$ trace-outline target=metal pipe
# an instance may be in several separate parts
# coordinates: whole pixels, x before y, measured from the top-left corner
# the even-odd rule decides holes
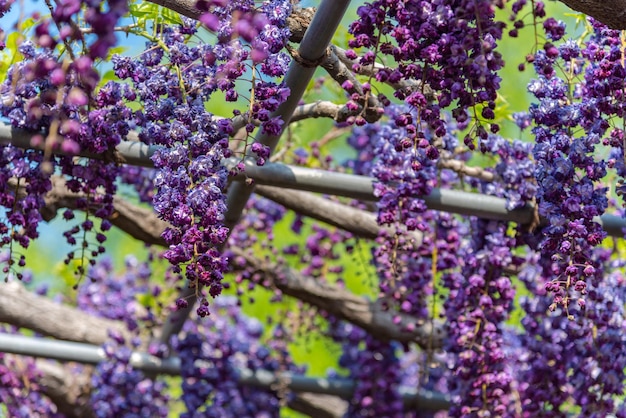
[[[107,360],[103,349],[95,345],[10,334],[0,333],[0,352],[50,359],[66,362],[76,362],[95,365]],[[270,390],[278,385],[284,385],[294,392],[305,392],[334,395],[346,399],[351,399],[355,389],[355,382],[345,378],[338,378],[332,379],[307,377],[300,375],[286,372],[274,373],[263,369],[253,370],[241,367],[238,371],[238,383],[242,385],[254,386]],[[130,364],[133,368],[151,373],[173,375],[181,375],[181,360],[177,357],[172,357],[165,359],[160,359],[146,353],[138,352],[132,352],[130,359]],[[437,392],[400,387],[400,393],[405,404],[434,411],[448,408],[450,400],[445,396]],[[205,365],[210,368],[210,363]]]
[[[258,166],[254,158],[247,158],[243,160],[246,169],[233,179],[240,182],[246,178],[252,178],[256,184],[314,192],[353,198],[366,201],[377,201],[373,194],[374,190],[373,186],[375,179],[368,177],[330,171],[276,163],[267,163],[262,166]],[[233,168],[242,159],[236,158],[230,158],[223,161],[226,167]]]
[[[376,201],[373,185],[375,178],[276,163],[267,163],[263,166],[257,166],[255,158],[244,158],[245,170],[233,179],[240,182],[249,177],[259,184],[353,198],[365,201]],[[422,197],[430,209],[489,219],[508,221],[524,224],[530,223],[534,215],[534,207],[529,204],[522,208],[514,210],[507,210],[505,199],[480,194],[454,190],[440,189],[433,189],[430,195]],[[153,166],[150,157],[158,147],[126,140],[118,146],[118,151],[130,164],[148,167]],[[0,123],[0,143],[9,144],[29,149],[32,133],[12,128]],[[596,219],[610,236],[623,237],[626,221],[620,217],[608,214]],[[234,157],[222,161],[229,168],[233,168],[242,160]]]

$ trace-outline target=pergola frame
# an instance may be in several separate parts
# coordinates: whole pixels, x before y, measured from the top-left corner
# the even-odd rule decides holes
[[[251,178],[257,184],[359,199],[365,201],[375,201],[373,186],[375,178],[274,163],[257,166],[252,155],[243,159],[246,167],[245,172],[233,178],[228,190],[227,201],[226,225],[232,231],[255,187],[241,180]],[[299,60],[293,60],[284,82],[291,92],[289,99],[271,116],[278,116],[287,122],[293,120],[296,113],[305,111],[298,103],[316,68],[312,63],[319,62],[326,52],[333,35],[349,4],[350,0],[323,0],[301,42],[298,51]],[[431,194],[423,198],[430,209],[489,219],[527,224],[532,223],[537,209],[529,204],[520,209],[508,210],[504,199],[477,193],[439,189],[434,189]],[[5,334],[0,332],[0,352],[91,364],[96,364],[105,358],[102,349],[95,345]],[[274,374],[269,371],[241,369],[239,384],[270,388],[278,382],[287,382],[287,387],[296,392],[305,392],[331,394],[348,400],[354,391],[355,383],[348,379],[309,378],[287,373]],[[176,375],[180,373],[180,360],[175,357],[160,360],[146,353],[134,352],[131,358],[131,365],[146,372]],[[427,391],[401,388],[400,392],[405,404],[433,411],[447,408],[450,401],[443,395]],[[117,151],[127,164],[148,167],[152,166],[151,157],[157,148],[140,143],[133,137],[117,146]],[[24,131],[0,123],[0,144],[9,144],[23,148],[32,148],[31,139],[36,133]],[[187,310],[170,317],[164,326],[161,336],[162,342],[167,342],[171,336],[179,332],[194,303],[190,303]],[[597,219],[610,236],[623,237],[626,223],[622,218],[612,215],[605,215]],[[254,140],[270,147],[273,152],[281,136],[258,135]],[[180,297],[194,301],[196,289],[185,289]],[[232,168],[240,162],[236,157],[224,161],[225,166]],[[153,1],[167,6],[168,1]],[[81,154],[86,157],[99,158],[95,155]]]

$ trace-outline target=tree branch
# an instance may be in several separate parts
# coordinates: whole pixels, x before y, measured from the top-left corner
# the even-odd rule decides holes
[[[398,229],[391,227],[382,227],[376,222],[376,214],[324,198],[311,193],[262,185],[258,185],[254,191],[259,195],[265,197],[297,213],[323,222],[349,232],[358,237],[369,239],[376,239],[384,231],[392,235],[398,233]],[[400,231],[400,233],[406,234],[412,238],[414,246],[419,246],[423,240],[423,233],[419,231]]]
[[[581,12],[603,23],[613,29],[622,30],[626,29],[626,0],[559,0],[563,3],[575,11]]]
[[[319,418],[340,418],[344,416],[348,408],[348,403],[336,396],[319,394],[305,393],[299,393],[295,398],[288,403],[289,408],[312,417]]]
[[[626,29],[626,0],[610,0],[606,1],[592,0],[559,0],[563,3],[574,10],[591,16],[613,29],[617,29],[621,30]],[[314,12],[314,8],[307,8],[303,9],[296,9],[286,21],[292,33],[291,42],[300,42],[306,29],[310,23]],[[170,9],[195,20],[199,19],[200,13],[196,6],[196,0],[149,0],[151,2]]]
[[[391,82],[387,80],[385,83],[396,90],[403,90],[408,92],[422,90],[427,100],[431,101],[435,100],[435,95],[433,90],[427,84],[422,88],[422,82],[417,80],[401,80],[397,82]],[[331,46],[332,52],[347,70],[351,72],[354,65],[358,64],[358,60],[352,60],[347,57],[345,50],[336,46]],[[372,65],[365,66],[361,65],[357,74],[374,77],[379,70],[386,68],[383,64],[377,62]]]
[[[348,117],[353,115],[354,112],[352,112],[345,106],[338,105],[329,101],[319,100],[315,102],[302,105],[297,107],[290,120],[291,123],[310,118],[322,118],[320,117],[330,118],[338,122],[344,122]]]
[[[108,330],[111,329],[119,332],[127,338],[131,338],[124,325],[118,322],[100,318],[84,313],[74,308],[56,303],[48,298],[36,295],[28,291],[18,282],[10,282],[0,286],[0,321],[22,328],[26,328],[47,336],[62,340],[72,341],[100,345],[108,338]]]
[[[468,166],[465,162],[459,160],[445,159],[441,159],[437,164],[439,168],[444,168],[449,169],[458,173],[472,177],[475,177],[485,181],[490,182],[494,181],[495,177],[494,173],[491,172],[479,167]]]
[[[438,323],[434,327],[428,322],[420,322],[409,316],[384,310],[379,302],[373,302],[354,294],[347,290],[302,275],[298,272],[286,266],[261,260],[254,256],[251,250],[247,251],[237,248],[229,249],[240,259],[230,262],[237,268],[249,267],[263,274],[265,279],[269,279],[271,283],[285,294],[296,298],[331,314],[338,318],[352,323],[364,329],[371,335],[381,340],[393,340],[403,342],[415,342],[422,347],[432,349],[442,347],[444,332],[443,327]],[[400,321],[394,321],[394,317],[398,317]]]
[[[303,38],[306,30],[310,24],[315,12],[315,8],[301,8],[295,7],[286,22],[291,32],[289,40],[295,43],[299,43]],[[202,13],[196,6],[197,0],[147,0],[153,3],[179,13],[191,19],[198,20]]]
[[[361,96],[365,95],[361,84],[357,79],[352,70],[345,65],[339,58],[336,52],[339,49],[331,44],[327,50],[326,56],[321,65],[336,82],[341,86],[344,82],[348,81],[352,84],[352,88],[346,90],[351,95],[355,93]],[[361,107],[357,112],[351,112],[346,108],[347,116],[342,120],[336,119],[339,121],[344,121],[352,114],[359,114],[363,111],[363,116],[368,123],[373,123],[379,120],[383,113],[382,105],[375,96],[369,94],[365,111],[364,113],[362,107],[364,103],[359,103]]]
[[[197,0],[147,0],[150,2],[169,9],[179,13],[180,14],[192,19],[197,20],[199,19],[202,13],[196,8]]]
[[[36,359],[36,369],[42,373],[42,375],[38,382],[42,389],[42,392],[50,398],[56,405],[60,413],[69,418],[92,418],[96,416],[90,405],[90,396],[91,388],[90,375],[83,372],[79,373],[74,373],[70,370],[71,366],[63,365],[48,360],[40,359]]]
[[[167,226],[167,223],[158,218],[154,211],[149,209],[134,205],[116,195],[113,201],[115,211],[109,219],[113,225],[117,227],[133,237],[149,244],[162,246],[166,246],[165,242],[161,235]],[[67,189],[64,179],[55,175],[51,180],[52,182],[52,190],[46,195],[45,200],[46,206],[42,212],[42,217],[48,222],[56,216],[58,209],[62,208],[77,209],[77,199],[85,195],[74,193]]]
[[[377,223],[375,214],[323,198],[310,193],[292,190],[281,189],[276,187],[258,185],[255,190],[256,193],[300,214],[343,229],[359,237],[373,239],[379,236],[381,228]]]
[[[90,405],[90,396],[91,386],[89,376],[82,373],[78,374],[70,372],[69,367],[48,360],[38,359],[35,365],[42,375],[38,382],[42,390],[57,406],[59,412],[70,418],[92,418],[96,416]],[[336,396],[323,394],[297,393],[288,403],[289,408],[312,417],[321,418],[341,418],[347,409],[347,402]]]
[[[417,325],[415,319],[401,315],[402,322],[396,326],[393,320],[393,314],[382,310],[380,304],[368,301],[347,291],[327,284],[319,283],[314,279],[302,276],[291,270],[275,266],[277,270],[273,272],[274,266],[268,267],[260,260],[245,254],[239,249],[231,248],[232,251],[245,258],[251,267],[262,271],[283,293],[301,300],[355,324],[383,338],[401,341],[415,341],[426,347],[434,348],[440,346],[443,335],[442,329],[437,325],[432,336],[428,324],[420,324],[414,332],[404,332],[405,327]],[[266,186],[259,186],[256,191],[260,194],[264,193],[303,211],[307,215],[324,221],[335,222],[339,219],[339,226],[360,236],[377,237],[380,230],[373,214],[321,198],[308,193],[283,190]],[[116,207],[116,219],[123,219],[124,223],[117,223],[125,232],[127,227],[134,236],[143,236],[144,241],[154,243],[163,242],[158,227],[165,227],[165,222],[159,220],[154,213],[134,206],[121,200],[124,204]],[[50,206],[56,209],[60,204],[73,205],[72,196],[76,200],[77,194],[66,192],[49,198]],[[137,230],[141,227],[148,228],[142,232]],[[117,199],[113,204],[119,204]]]

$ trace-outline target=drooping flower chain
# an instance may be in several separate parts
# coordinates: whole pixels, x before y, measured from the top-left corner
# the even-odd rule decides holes
[[[259,72],[274,76],[285,74],[287,61],[279,59],[280,52],[267,53],[267,48],[274,52],[286,39],[284,30],[278,30],[288,12],[273,14],[258,14],[251,1],[231,2],[225,10],[220,3],[201,19],[217,32],[216,44],[191,45],[188,40],[198,29],[191,21],[178,28],[164,27],[162,43],[150,42],[138,62],[118,57],[113,60],[118,77],[131,79],[144,110],[135,113],[135,123],[142,128],[140,139],[146,143],[164,146],[152,158],[159,171],[154,180],[157,191],[153,202],[158,215],[172,225],[163,235],[170,247],[165,256],[182,273],[182,266],[191,287],[205,286],[211,296],[216,297],[222,290],[221,280],[228,261],[219,251],[229,233],[223,225],[226,207],[224,197],[228,172],[222,164],[222,159],[231,155],[227,139],[234,133],[231,120],[217,118],[205,110],[205,103],[215,91],[224,91],[227,100],[236,101],[235,81],[244,76],[248,59],[254,65],[262,61],[256,54],[257,48],[265,48],[263,59],[276,58],[274,64],[261,65]],[[289,91],[273,83],[257,80],[252,87],[253,95],[246,131],[253,132],[255,120],[261,121],[261,130],[275,134],[281,123],[268,117],[287,96]],[[208,315],[208,302],[205,294],[198,291],[201,301],[197,312],[203,316]],[[253,32],[259,41],[249,48],[236,37],[247,39]],[[264,147],[252,146],[260,158],[266,157]],[[269,13],[276,4],[268,2],[260,9]],[[186,306],[187,300],[178,300],[178,307]],[[253,27],[244,26],[246,19]]]
[[[554,278],[545,284],[555,298],[550,307],[553,311],[559,307],[570,316],[570,302],[577,301],[580,308],[584,308],[583,296],[589,279],[596,273],[593,264],[592,250],[602,242],[606,234],[593,218],[603,214],[608,206],[606,194],[607,189],[599,183],[606,174],[606,163],[593,156],[609,124],[601,115],[604,100],[598,97],[589,79],[584,83],[576,84],[573,78],[582,72],[581,57],[592,53],[586,51],[596,46],[595,40],[589,40],[585,51],[581,51],[573,41],[562,42],[558,47],[550,43],[535,54],[534,65],[539,77],[529,84],[529,90],[540,102],[531,105],[530,112],[536,125],[532,130],[537,141],[533,153],[536,161],[537,195],[539,214],[549,222],[549,226],[543,229],[544,238],[540,245],[540,252],[551,255],[553,262],[552,273]],[[559,76],[556,67],[561,65],[567,72]],[[601,79],[593,83],[605,83]]]
[[[52,20],[39,19],[34,31],[35,44],[26,40],[18,47],[23,60],[8,68],[6,79],[0,89],[3,99],[0,112],[15,127],[39,131],[43,134],[35,137],[32,145],[43,149],[43,153],[30,150],[23,152],[3,146],[3,178],[2,203],[10,220],[0,228],[4,241],[17,242],[25,248],[30,240],[37,237],[36,226],[42,218],[34,213],[44,208],[43,195],[51,189],[50,176],[57,166],[65,176],[67,189],[82,195],[77,200],[76,208],[85,211],[83,222],[64,233],[69,243],[75,247],[80,239],[79,260],[76,270],[82,277],[86,271],[85,260],[92,260],[104,251],[105,232],[110,228],[107,218],[113,213],[112,197],[115,192],[116,160],[112,150],[128,132],[127,120],[130,114],[116,95],[104,96],[95,93],[99,77],[93,66],[95,59],[106,57],[108,51],[116,42],[113,31],[116,21],[127,12],[127,2],[113,1],[103,10],[101,4],[77,1],[51,6]],[[73,155],[81,150],[105,156],[104,161],[92,161],[78,163],[69,157],[54,158],[52,152],[61,152]],[[73,21],[79,14],[95,29],[88,45]],[[58,60],[53,48],[62,42],[70,59]],[[74,54],[74,42],[83,42],[84,55]],[[73,211],[67,210],[63,215],[68,220],[74,218]],[[94,225],[93,216],[103,219],[99,228]],[[67,264],[75,257],[77,250],[68,253]],[[18,198],[22,190],[26,190],[26,197]],[[12,253],[10,263],[16,259]],[[11,184],[9,177],[18,183]]]
[[[488,0],[470,1],[439,1],[407,0],[401,1],[377,0],[360,7],[357,12],[360,17],[349,28],[354,37],[349,43],[351,48],[369,48],[360,59],[358,66],[367,67],[374,64],[378,55],[387,55],[400,64],[395,68],[387,68],[377,71],[375,78],[379,82],[406,80],[416,81],[415,88],[396,90],[395,95],[418,112],[410,138],[416,142],[420,140],[418,133],[421,122],[425,122],[436,136],[442,137],[446,131],[446,123],[441,114],[441,109],[457,106],[452,112],[457,123],[465,127],[474,119],[476,132],[482,138],[486,138],[488,130],[483,127],[481,121],[493,119],[497,89],[501,80],[496,74],[503,64],[501,56],[495,49],[496,43],[502,36],[503,23],[495,21],[494,9],[499,4]],[[496,133],[499,129],[499,125],[491,124],[490,130]],[[465,143],[472,148],[472,142],[469,136]],[[356,54],[350,53],[349,58],[356,59]],[[430,97],[429,88],[434,94],[434,100]]]

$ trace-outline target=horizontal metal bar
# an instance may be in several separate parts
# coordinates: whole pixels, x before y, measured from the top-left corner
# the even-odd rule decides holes
[[[0,352],[52,359],[64,362],[76,362],[95,365],[106,360],[105,352],[101,347],[88,344],[0,333]],[[355,390],[355,383],[351,380],[343,378],[328,379],[324,378],[314,378],[286,372],[275,373],[264,370],[253,370],[241,367],[238,371],[238,384],[270,389],[278,384],[285,385],[294,392],[307,392],[333,395],[346,399],[350,399]],[[158,374],[179,375],[181,364],[180,359],[176,357],[170,357],[166,359],[160,359],[145,353],[133,352],[130,359],[130,364],[136,369]],[[405,404],[419,406],[421,409],[435,411],[449,408],[449,398],[439,393],[423,390],[418,391],[411,388],[400,388],[400,392]]]
[[[222,161],[228,169],[233,168],[240,162],[245,163],[245,170],[234,178],[240,181],[250,177],[258,184],[321,193],[358,199],[368,201],[375,201],[373,184],[375,179],[368,177],[328,171],[278,163],[267,163],[262,166],[258,166],[253,158],[242,160],[235,157]]]
[[[0,333],[0,352],[47,358],[67,362],[76,362],[95,365],[106,359],[104,351],[101,347],[89,344],[24,336],[4,333]],[[130,363],[134,368],[148,372],[175,375],[180,373],[180,359],[173,357],[165,359],[160,359],[145,353],[132,352]]]
[[[239,181],[250,178],[259,184],[321,193],[358,199],[366,201],[376,201],[374,194],[374,178],[276,163],[267,163],[263,166],[257,166],[254,159],[229,158],[223,161],[227,168],[234,168],[240,161],[245,163],[245,171],[234,178]],[[515,222],[522,224],[530,224],[535,216],[533,206],[529,204],[522,208],[513,210],[506,209],[506,199],[476,193],[436,188],[427,196],[422,197],[430,209],[489,219]],[[148,167],[153,166],[150,158],[158,148],[134,141],[125,141],[116,147],[120,154],[130,164]],[[31,138],[33,133],[13,128],[4,124],[0,124],[0,144],[11,144],[23,148],[31,148]],[[597,222],[601,223],[610,236],[623,237],[626,220],[614,215],[603,215]]]

